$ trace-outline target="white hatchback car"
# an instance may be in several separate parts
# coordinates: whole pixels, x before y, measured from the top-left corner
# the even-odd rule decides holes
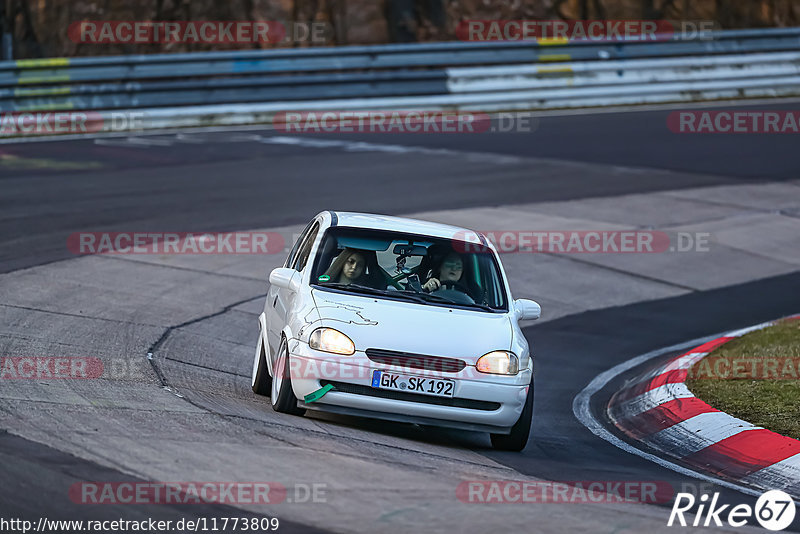
[[[528,441],[533,413],[533,360],[518,321],[539,319],[541,309],[535,301],[513,300],[497,252],[483,235],[467,229],[398,217],[326,211],[317,215],[302,232],[283,266],[270,272],[271,285],[262,315],[252,374],[252,391],[270,397],[273,408],[279,412],[301,415],[308,409],[390,420],[489,432],[495,449],[522,451]]]

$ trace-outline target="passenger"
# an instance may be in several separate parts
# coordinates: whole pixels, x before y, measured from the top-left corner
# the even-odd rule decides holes
[[[361,250],[352,248],[345,248],[337,257],[325,273],[331,282],[349,285],[354,284],[376,288],[380,285],[376,280],[377,274],[377,259],[374,252]]]
[[[433,270],[433,276],[422,286],[425,291],[430,292],[436,291],[444,285],[454,285],[466,293],[466,288],[460,283],[464,268],[463,260],[459,254],[455,252],[449,252],[442,260],[438,267]]]

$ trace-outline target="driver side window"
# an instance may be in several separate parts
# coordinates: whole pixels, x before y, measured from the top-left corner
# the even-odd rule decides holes
[[[300,234],[293,246],[290,252],[284,265],[284,267],[292,267],[296,262],[297,257],[299,253],[301,246],[313,225],[316,223],[313,219],[312,221],[307,224],[307,225]]]
[[[299,272],[303,270],[307,262],[319,229],[319,223],[314,223],[314,225],[308,234],[307,234],[298,254],[292,268]]]

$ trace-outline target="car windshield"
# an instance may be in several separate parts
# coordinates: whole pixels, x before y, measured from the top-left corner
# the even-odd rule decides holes
[[[481,245],[462,241],[385,231],[336,227],[326,232],[315,259],[311,284],[329,289],[369,295],[374,297],[409,301],[428,305],[472,308],[495,312],[507,311],[506,291],[497,261],[491,250]]]

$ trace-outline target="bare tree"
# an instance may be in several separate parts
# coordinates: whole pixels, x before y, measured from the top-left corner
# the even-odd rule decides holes
[[[18,52],[17,57],[42,57],[43,53],[33,25],[30,7],[28,0],[9,0],[7,7],[7,16],[9,23],[9,32],[15,39]]]
[[[603,20],[607,19],[605,9],[601,1],[602,0],[594,0],[592,1],[594,8],[594,17]]]
[[[341,45],[347,44],[347,19],[346,0],[326,0],[326,5],[327,17],[333,29],[333,34],[334,44]]]
[[[641,13],[642,18],[646,20],[650,20],[660,18],[661,15],[660,10],[657,10],[654,4],[654,0],[642,0]]]
[[[723,28],[730,28],[735,26],[733,13],[731,7],[729,0],[716,0],[715,9],[715,13],[717,21]]]
[[[606,12],[601,0],[580,0],[579,5],[579,17],[581,20],[596,19],[602,20],[606,19]],[[560,2],[556,5],[560,6],[564,2]],[[565,18],[562,14],[561,18]]]
[[[396,42],[413,42],[417,40],[417,23],[415,11],[415,4],[414,0],[386,0],[385,6],[385,15],[391,41]]]
[[[319,8],[319,0],[294,0],[292,6],[292,21],[300,23],[303,22],[310,26],[314,21],[317,12]],[[292,39],[293,46],[297,47],[301,45],[297,40]]]
[[[9,15],[7,11],[8,6],[6,0],[0,0],[0,47],[2,47],[1,56],[3,60],[9,60],[13,59],[13,38],[12,27]]]

